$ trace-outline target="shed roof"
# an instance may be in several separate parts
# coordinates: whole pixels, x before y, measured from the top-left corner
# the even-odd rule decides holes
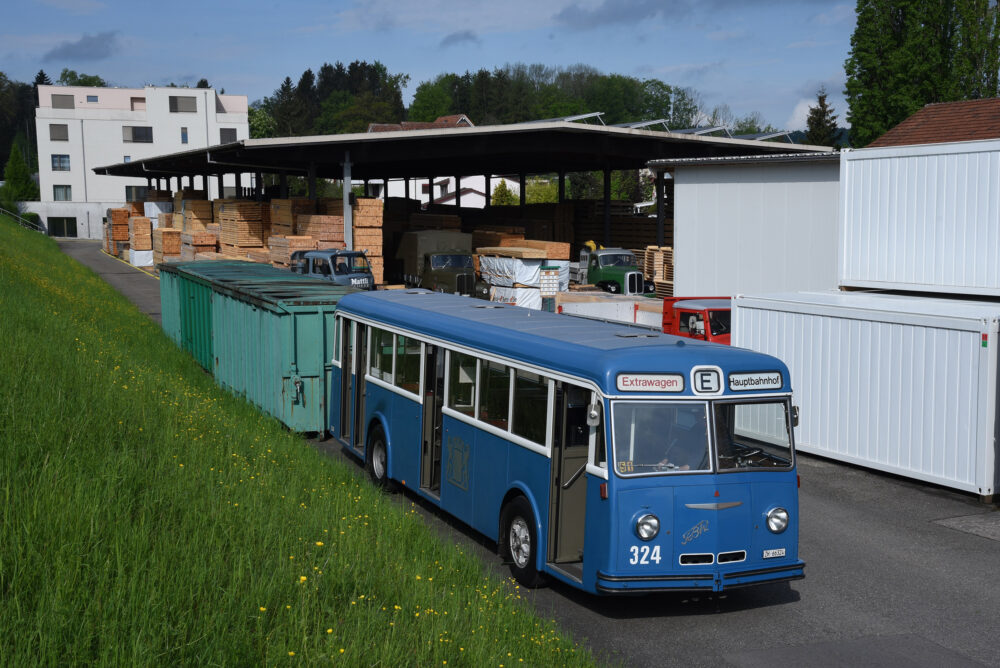
[[[650,159],[827,151],[827,147],[785,144],[556,121],[504,125],[246,140],[95,168],[97,174],[148,178],[241,171],[306,175],[311,164],[319,178],[342,178],[342,164],[349,156],[354,179],[391,178],[424,178],[447,175],[542,173],[643,168]]]
[[[984,99],[928,104],[871,143],[867,147],[882,147],[939,143],[995,139],[1000,138],[1000,98]]]

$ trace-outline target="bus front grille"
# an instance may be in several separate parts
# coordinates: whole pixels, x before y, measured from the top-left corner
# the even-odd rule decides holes
[[[708,565],[714,563],[714,554],[708,553],[706,554],[684,554],[680,555],[680,565]]]
[[[717,562],[720,564],[746,561],[746,551],[742,550],[737,551],[718,553]]]

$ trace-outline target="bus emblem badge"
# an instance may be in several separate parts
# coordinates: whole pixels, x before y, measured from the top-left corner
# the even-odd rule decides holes
[[[686,545],[699,537],[703,534],[708,532],[709,528],[709,524],[707,520],[702,520],[686,532],[683,535],[682,545]]]
[[[469,475],[468,465],[469,455],[469,445],[457,436],[453,436],[448,439],[447,450],[448,450],[447,477],[449,483],[463,490],[468,491]]]

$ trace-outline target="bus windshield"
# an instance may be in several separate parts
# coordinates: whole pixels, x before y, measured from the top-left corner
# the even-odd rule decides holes
[[[710,471],[707,406],[704,402],[614,401],[612,407],[613,434],[616,469],[621,475],[635,475],[659,472]]]
[[[793,461],[787,402],[782,400],[737,403],[719,402],[714,405],[718,466],[720,472],[741,470],[780,469],[790,469]]]

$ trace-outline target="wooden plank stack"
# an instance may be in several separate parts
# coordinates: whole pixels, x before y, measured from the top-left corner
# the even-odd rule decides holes
[[[152,250],[152,228],[150,219],[143,216],[131,216],[128,221],[129,241],[130,249],[138,251],[147,251]]]
[[[213,222],[213,218],[212,203],[207,200],[187,200],[182,200],[181,211],[183,215],[183,226],[182,228],[184,232],[200,232],[206,229],[206,225]]]
[[[472,229],[472,244],[473,248],[492,246],[504,246],[504,241],[524,239],[524,229],[520,227],[508,226],[489,226]]]
[[[203,232],[183,232],[181,236],[181,256],[184,261],[194,261],[197,254],[201,253],[210,252],[215,253],[217,246],[217,236],[211,233],[202,231]]]
[[[128,222],[131,215],[131,208],[113,208],[108,210],[108,218],[111,229],[111,241],[116,242],[129,240],[129,229]],[[111,253],[115,254],[117,247],[113,243]]]
[[[316,200],[316,209],[315,213],[321,215],[332,215],[343,216],[343,200],[340,198],[320,198]]]
[[[563,242],[546,241],[526,239],[507,238],[502,240],[499,247],[513,247],[535,249],[545,252],[544,259],[551,260],[570,260],[570,244]]]
[[[292,199],[273,199],[270,203],[270,211],[271,233],[277,236],[282,235],[296,235],[296,217],[300,215],[311,215],[316,213],[316,200],[304,198],[294,198]]]
[[[182,231],[171,228],[165,228],[161,227],[152,231],[152,246],[154,262],[154,267],[168,260],[181,260],[181,239]]]
[[[173,213],[159,213],[157,217],[158,221],[157,228],[173,228]]]
[[[240,248],[258,248],[265,245],[267,227],[263,221],[263,210],[267,205],[259,202],[233,200],[225,202],[220,208],[220,216],[218,223],[221,229],[219,239],[221,244],[233,246]]]
[[[357,250],[364,250],[371,266],[375,284],[383,283],[385,267],[383,255],[383,204],[382,200],[370,198],[358,198],[353,213],[353,247]]]
[[[301,250],[312,250],[316,248],[316,242],[312,237],[304,236],[272,236],[268,240],[268,246],[270,250],[269,259],[273,266],[286,267],[290,264],[290,256],[293,252]]]
[[[298,216],[296,225],[298,234],[304,236],[309,236],[318,241],[335,241],[344,242],[344,220],[342,215],[308,215],[304,214]]]
[[[206,192],[203,190],[196,190],[188,188],[176,191],[173,196],[173,206],[174,212],[182,212],[182,202],[189,199],[194,200],[206,200]]]
[[[248,258],[251,262],[268,264],[270,261],[270,250],[266,247],[258,247],[256,248],[247,248],[247,254]]]

